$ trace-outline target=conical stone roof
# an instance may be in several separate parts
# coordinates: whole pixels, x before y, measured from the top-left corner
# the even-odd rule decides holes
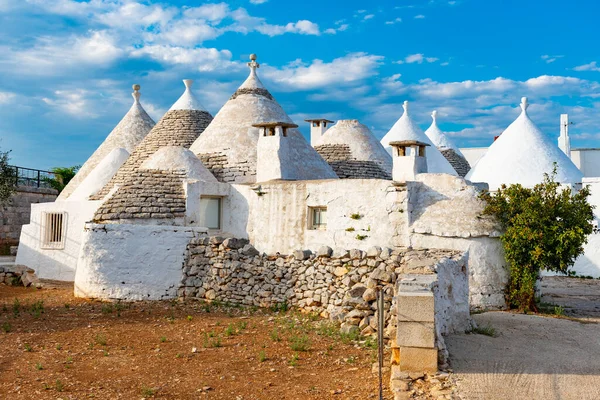
[[[459,176],[463,177],[470,171],[470,165],[460,150],[448,136],[441,131],[437,124],[437,112],[435,109],[432,113],[432,125],[424,132],[427,136],[452,166],[458,174]]]
[[[529,117],[527,111],[527,98],[523,97],[521,104],[521,115],[503,132],[466,176],[465,178],[473,182],[488,182],[490,191],[496,190],[503,184],[513,184],[518,183],[528,188],[542,182],[544,173],[552,173],[555,161],[557,165],[556,182],[567,184],[580,183],[584,175],[559,148],[554,141],[550,140],[533,122]]]
[[[139,169],[127,176],[124,182],[118,189],[95,213],[94,220],[98,222],[112,222],[145,220],[149,219],[160,220],[162,224],[183,225],[186,209],[186,195],[183,182],[189,181],[217,182],[214,176],[208,171],[197,157],[188,149],[178,146],[166,146],[161,148],[144,162]]]
[[[317,141],[314,145],[315,150],[328,162],[340,178],[361,179],[391,179],[392,165],[392,158],[367,127],[357,120],[339,120],[336,124],[326,131]]]
[[[293,123],[289,117],[261,82],[256,73],[259,64],[255,62],[256,56],[252,55],[250,65],[250,75],[225,104],[205,131],[190,148],[219,181],[233,183],[256,183],[257,148],[260,129],[251,125],[267,122]],[[332,169],[309,144],[298,129],[291,128],[287,130],[290,151],[285,162],[289,165],[293,165],[299,180],[338,178]]]
[[[134,92],[132,94],[134,102],[129,111],[106,138],[103,142],[83,165],[75,176],[66,186],[60,194],[57,200],[65,200],[75,191],[84,180],[101,162],[110,153],[114,150],[120,148],[125,149],[128,153],[132,153],[136,147],[150,131],[154,127],[155,123],[152,119],[146,112],[139,101],[140,95],[140,85],[133,85]]]
[[[188,149],[204,131],[213,118],[200,104],[195,98],[190,90],[192,80],[185,80],[186,90],[179,100],[175,103],[174,108],[169,110],[135,149],[129,158],[121,167],[117,173],[111,180],[100,192],[90,198],[95,199],[102,199],[109,193],[114,186],[123,184],[127,176],[132,174],[139,169],[144,162],[153,154],[161,148],[167,146],[180,146]]]
[[[408,111],[408,100],[403,103],[404,112],[400,119],[399,119],[382,139],[381,143],[391,155],[392,149],[389,143],[393,141],[418,141],[427,143],[432,147],[427,147],[426,151],[427,161],[428,173],[444,173],[452,175],[458,175],[454,169],[433,143],[410,117]]]

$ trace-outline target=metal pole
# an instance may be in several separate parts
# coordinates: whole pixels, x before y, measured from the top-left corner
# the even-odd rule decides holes
[[[39,189],[40,185],[40,172],[42,171],[38,170],[37,173],[37,186]]]
[[[385,324],[384,315],[384,292],[381,286],[377,286],[377,306],[378,328],[378,348],[379,390],[379,400],[383,400],[383,378],[382,373],[383,369],[384,345],[384,322]]]

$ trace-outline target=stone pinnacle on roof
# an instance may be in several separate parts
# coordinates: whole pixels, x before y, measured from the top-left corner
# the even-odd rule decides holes
[[[194,95],[191,90],[192,85],[194,81],[190,79],[184,79],[185,91],[179,99],[172,106],[169,110],[191,110],[206,111],[206,110],[197,99]]]
[[[391,155],[391,148],[389,143],[393,141],[417,141],[426,143],[431,146],[427,153],[427,164],[429,173],[444,173],[452,175],[458,175],[455,170],[430,139],[419,127],[412,119],[409,114],[409,106],[408,101],[404,101],[403,104],[404,113],[381,140],[381,143]]]
[[[538,128],[527,114],[528,102],[527,97],[522,97],[520,105],[521,113],[506,129],[490,147],[484,156],[478,161],[465,178],[473,182],[488,182],[490,190],[495,190],[503,184],[511,184],[518,183],[527,187],[531,187],[541,182],[545,173],[551,173],[556,162],[557,170],[556,181],[561,183],[570,184],[581,182],[583,175],[566,155],[559,149],[557,145]]]
[[[207,128],[198,138],[190,148],[219,181],[235,183],[256,183],[257,149],[260,129],[252,125],[272,121],[290,124],[294,123],[260,81],[255,70],[260,67],[256,60],[256,55],[251,55],[248,65],[250,72],[248,77],[221,109]],[[338,177],[326,161],[312,148],[297,128],[289,128],[287,132],[290,152],[286,161],[296,169],[297,180],[324,179],[334,179]]]
[[[146,112],[139,101],[141,93],[139,83],[132,86],[133,90],[132,94],[134,101],[130,109],[103,142],[83,165],[75,176],[63,190],[57,200],[66,200],[93,170],[100,165],[102,160],[106,157],[114,150],[118,148],[124,149],[131,154],[137,146],[156,124]]]
[[[437,111],[435,110],[431,113],[432,121],[432,125],[424,132],[427,136],[438,149],[456,171],[460,177],[464,177],[469,171],[471,167],[460,150],[448,136],[441,131],[437,124]]]

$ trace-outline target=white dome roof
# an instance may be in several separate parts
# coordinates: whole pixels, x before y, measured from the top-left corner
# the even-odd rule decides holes
[[[359,161],[374,161],[385,167],[387,172],[391,172],[392,168],[392,159],[390,155],[372,133],[367,126],[361,123],[357,119],[351,120],[340,120],[323,134],[316,142],[313,146],[330,145],[348,145],[353,158]]]
[[[188,178],[195,179],[206,182],[217,182],[216,178],[209,172],[198,158],[189,150],[183,147],[177,146],[166,146],[161,148],[157,151],[141,165],[140,169],[185,172]]]
[[[461,156],[464,157],[459,148],[454,143],[445,133],[441,131],[437,124],[437,112],[438,111],[434,110],[431,115],[432,119],[432,123],[425,133],[434,145],[439,149],[451,149]]]
[[[532,122],[527,113],[527,98],[523,97],[521,105],[522,112],[516,120],[503,132],[466,176],[465,179],[475,182],[488,182],[490,191],[496,190],[503,184],[511,184],[518,183],[529,188],[543,181],[543,173],[551,173],[555,162],[557,163],[557,170],[556,181],[562,183],[577,183],[582,181],[583,175],[568,157]]]
[[[130,154],[135,148],[145,137],[150,131],[154,127],[155,123],[152,119],[146,112],[139,101],[141,93],[139,91],[141,87],[137,84],[133,86],[134,91],[132,94],[134,100],[133,104],[127,113],[106,138],[103,142],[88,159],[79,170],[75,177],[70,181],[60,194],[58,199],[63,200],[68,198],[86,178],[93,171],[98,167],[101,162],[115,149],[123,148]]]
[[[389,143],[393,141],[404,141],[409,140],[418,141],[431,144],[426,150],[428,173],[444,173],[452,175],[457,175],[456,171],[440,152],[435,145],[419,127],[418,125],[413,122],[408,113],[408,103],[406,100],[403,105],[404,112],[400,119],[399,119],[382,139],[381,143],[390,155],[392,150]]]
[[[275,122],[294,123],[263,85],[256,73],[259,64],[255,62],[255,55],[248,64],[250,68],[250,73],[248,77],[216,115],[206,129],[196,140],[190,148],[193,153],[202,157],[202,155],[218,153],[226,156],[227,162],[224,168],[233,170],[239,168],[255,170],[257,161],[257,145],[260,130],[252,125],[265,122]],[[285,162],[295,167],[298,180],[325,179],[334,179],[338,177],[331,168],[309,144],[298,129],[291,128],[287,130],[290,151]],[[254,183],[256,177],[249,175],[235,177],[235,183]]]
[[[186,89],[180,98],[173,104],[170,110],[193,110],[206,111],[206,110],[197,99],[192,92],[191,89],[194,80],[188,79],[183,80]]]

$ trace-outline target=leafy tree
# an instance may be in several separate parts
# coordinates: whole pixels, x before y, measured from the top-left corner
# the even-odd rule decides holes
[[[81,166],[73,166],[71,167],[53,167],[50,171],[54,173],[54,178],[45,178],[44,180],[49,183],[51,187],[55,189],[60,193],[64,188],[76,174]]]
[[[537,311],[535,299],[535,285],[541,270],[545,270],[567,274],[577,258],[583,251],[583,246],[593,229],[593,206],[587,202],[591,192],[587,186],[575,193],[568,187],[561,187],[560,183],[555,182],[557,167],[556,163],[551,175],[545,174],[543,182],[532,188],[526,188],[518,184],[503,186],[494,194],[484,191],[480,196],[488,202],[483,213],[496,216],[505,230],[501,238],[510,270],[510,277],[506,293],[509,306],[524,311]]]
[[[15,190],[16,177],[15,175],[16,173],[14,168],[10,167],[8,163],[9,159],[9,155],[10,151],[4,152],[0,150],[0,204],[4,204],[8,201]]]

